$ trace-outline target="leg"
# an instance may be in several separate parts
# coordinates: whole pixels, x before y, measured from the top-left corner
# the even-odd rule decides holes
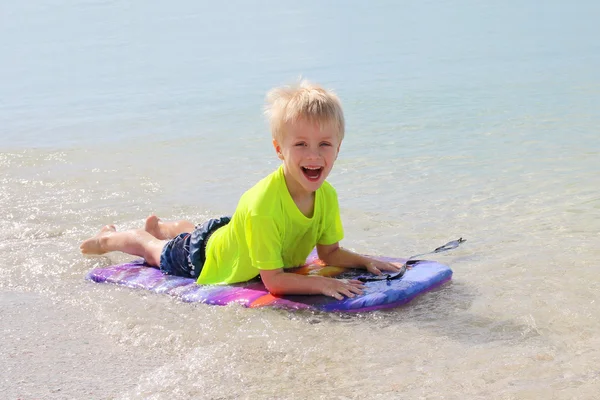
[[[182,233],[191,233],[195,229],[195,225],[189,221],[183,220],[171,222],[164,222],[154,215],[150,215],[146,221],[144,230],[158,239],[163,240],[171,239]]]
[[[87,254],[96,254],[98,255],[113,251],[119,251],[138,256],[143,257],[149,265],[159,267],[161,253],[166,241],[158,239],[142,229],[132,230],[117,232],[113,224],[104,227],[97,235],[84,241],[80,246],[82,253]]]

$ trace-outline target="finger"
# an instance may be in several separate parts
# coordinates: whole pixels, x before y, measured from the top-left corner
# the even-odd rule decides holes
[[[365,286],[363,285],[352,285],[350,286],[347,287],[350,288],[361,290],[365,289]]]
[[[374,274],[376,275],[380,275],[382,274],[379,268],[376,267],[374,263],[371,263],[370,266],[369,271]]]
[[[348,284],[350,284],[357,287],[365,287],[364,282],[363,282],[359,280],[351,279],[353,280],[348,280]]]
[[[397,272],[401,269],[392,263],[382,263],[379,267],[382,271],[391,272]]]
[[[339,293],[335,291],[328,294],[327,295],[334,298],[338,300],[343,300],[343,296]]]
[[[386,263],[385,266],[385,270],[388,271],[396,272],[400,271],[401,267],[401,265],[399,266],[393,263]]]
[[[349,291],[355,294],[359,294],[359,295],[363,293],[363,292],[360,288],[353,286],[352,286],[348,288]]]
[[[341,282],[348,286],[359,287],[361,288],[364,287],[364,283],[362,281],[353,279],[337,279]]]
[[[338,293],[336,293],[332,296],[338,300],[343,300],[344,296]]]
[[[351,291],[351,288],[343,288],[339,290],[340,293],[349,298],[353,298],[355,295],[356,294]]]

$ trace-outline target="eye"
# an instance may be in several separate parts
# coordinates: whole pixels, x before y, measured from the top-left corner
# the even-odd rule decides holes
[[[322,142],[321,141],[320,146],[325,147],[329,147],[333,145],[329,142]]]
[[[304,142],[299,142],[294,145],[297,147],[305,147],[306,145],[306,143]]]

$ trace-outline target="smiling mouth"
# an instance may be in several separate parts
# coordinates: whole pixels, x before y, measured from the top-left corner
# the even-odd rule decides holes
[[[323,172],[323,167],[301,167],[302,171],[307,179],[311,181],[318,181],[321,176],[322,170]]]

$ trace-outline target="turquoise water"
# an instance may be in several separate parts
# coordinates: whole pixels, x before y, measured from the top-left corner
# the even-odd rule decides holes
[[[600,105],[600,5],[593,1],[561,2],[510,1],[495,5],[472,1],[344,2],[195,2],[183,0],[166,3],[58,0],[4,4],[0,10],[0,193],[0,300],[4,341],[0,348],[6,367],[0,387],[7,397],[180,398],[519,398],[594,398],[599,389],[598,320],[600,200],[598,193]],[[262,113],[264,95],[271,87],[296,81],[300,75],[335,90],[344,104],[348,132],[330,179],[338,191],[346,232],[345,246],[366,253],[405,256],[424,252],[463,235],[466,245],[437,259],[454,268],[454,282],[400,309],[352,317],[185,305],[164,297],[87,283],[83,278],[88,269],[129,259],[121,255],[85,259],[78,252],[78,243],[109,222],[126,229],[140,225],[148,214],[196,220],[233,211],[240,194],[278,165]],[[58,373],[44,372],[51,363]]]

